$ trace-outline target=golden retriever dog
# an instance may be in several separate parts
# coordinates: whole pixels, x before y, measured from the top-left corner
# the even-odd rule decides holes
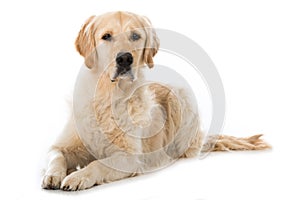
[[[145,83],[144,70],[154,67],[153,59],[159,48],[159,40],[148,18],[127,12],[112,12],[103,15],[90,17],[85,23],[79,33],[75,43],[77,51],[85,58],[84,76],[77,82],[77,99],[73,99],[73,112],[61,135],[49,151],[49,162],[42,181],[42,187],[46,189],[60,189],[70,191],[87,189],[93,186],[126,178],[153,171],[164,167],[180,158],[188,158],[197,156],[202,151],[249,150],[257,150],[269,148],[268,144],[260,139],[261,134],[246,138],[238,138],[227,136],[213,136],[204,142],[198,113],[194,110],[184,89],[177,88],[156,83]]]

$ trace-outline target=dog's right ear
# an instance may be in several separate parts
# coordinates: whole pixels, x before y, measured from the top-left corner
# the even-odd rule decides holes
[[[79,33],[75,42],[75,45],[77,50],[85,59],[85,65],[89,68],[91,69],[93,67],[97,64],[97,55],[95,47],[96,49],[96,44],[94,36],[95,30],[94,25],[94,21],[96,17],[97,16],[90,16],[86,21],[79,32]]]
[[[159,38],[157,37],[155,29],[153,28],[151,23],[149,19],[146,17],[140,17],[139,19],[141,23],[142,23],[147,36],[143,55],[145,64],[147,64],[149,68],[152,68],[154,66],[153,59],[153,58],[156,54],[159,48],[160,44]]]

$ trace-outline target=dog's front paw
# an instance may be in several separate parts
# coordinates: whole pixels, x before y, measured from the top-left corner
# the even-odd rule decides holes
[[[61,189],[67,191],[72,191],[88,189],[96,184],[96,182],[91,173],[86,173],[84,168],[80,170],[75,172],[67,176],[63,181],[61,185]]]
[[[66,174],[67,173],[54,173],[52,174],[48,174],[44,175],[42,183],[42,188],[47,189],[59,189],[62,181],[65,178]]]

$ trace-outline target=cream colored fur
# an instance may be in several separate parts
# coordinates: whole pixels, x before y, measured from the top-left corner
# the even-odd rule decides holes
[[[83,76],[77,83],[78,90],[77,97],[81,97],[74,104],[77,110],[72,115],[61,136],[49,151],[49,163],[42,182],[42,187],[48,189],[79,190],[86,189],[96,185],[118,180],[159,169],[168,165],[180,158],[197,156],[202,146],[202,136],[198,114],[192,108],[189,102],[187,94],[181,89],[154,83],[144,84],[143,70],[147,67],[153,67],[153,58],[159,47],[159,41],[148,19],[131,13],[123,12],[114,12],[99,16],[93,16],[88,19],[80,31],[76,41],[76,48],[85,59],[86,68],[83,72]],[[114,61],[117,53],[122,51],[130,51],[134,59],[132,70],[134,75],[134,81],[130,81],[127,77],[119,77],[115,83],[111,79],[116,69]],[[239,139],[228,138],[223,146],[224,141],[217,142],[220,148],[214,149],[215,140],[211,140],[204,146],[206,151],[214,150],[243,149],[263,149],[269,147],[262,142],[257,146],[257,137],[242,143],[238,146],[231,142]],[[128,36],[133,30],[138,31],[142,38],[137,41],[129,41]],[[114,36],[113,41],[103,41],[101,38],[104,33],[109,33]]]

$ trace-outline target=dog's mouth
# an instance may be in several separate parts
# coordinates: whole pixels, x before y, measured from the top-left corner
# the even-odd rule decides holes
[[[122,79],[126,79],[127,78],[131,80],[132,82],[134,79],[134,74],[133,74],[131,66],[124,68],[125,67],[116,66],[117,69],[116,69],[114,74],[112,78],[111,77],[111,82],[115,82],[118,78]]]

